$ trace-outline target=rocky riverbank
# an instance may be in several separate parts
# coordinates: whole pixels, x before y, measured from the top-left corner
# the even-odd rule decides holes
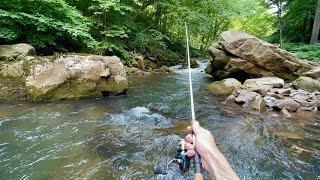
[[[290,113],[300,111],[320,111],[320,68],[317,64],[297,59],[294,54],[285,51],[275,46],[242,32],[237,32],[231,30],[222,33],[219,42],[213,45],[209,49],[213,57],[206,69],[206,72],[212,75],[216,81],[206,86],[209,91],[216,95],[224,95],[228,96],[223,104],[238,104],[244,107],[261,112],[271,111],[269,110],[280,111],[286,117],[291,117]]]
[[[153,58],[149,58],[151,57],[146,58],[140,54],[135,53],[131,52],[130,54],[133,58],[132,67],[126,67],[126,70],[127,74],[132,75],[149,75],[154,73],[157,74],[167,74],[172,73],[169,66],[177,65],[177,63],[175,64],[171,63],[164,65],[161,62],[160,64]],[[199,66],[196,59],[192,58],[190,62],[191,62],[191,67],[194,68],[198,68]],[[185,63],[179,63],[179,61],[178,60],[178,64],[182,64],[182,67],[180,68],[187,68],[187,64]]]
[[[128,84],[124,67],[119,58],[115,56],[101,56],[85,54],[63,54],[55,56],[48,56],[44,57],[34,56],[35,52],[33,47],[25,44],[19,44],[10,46],[0,46],[0,100],[34,100],[32,101],[45,100],[76,99],[83,98],[107,96],[111,94],[117,95],[127,92]]]
[[[263,78],[247,79],[243,84],[234,78],[230,78],[208,84],[206,88],[214,94],[225,95],[229,95],[223,103],[228,105],[233,104],[237,104],[249,109],[261,112],[271,111],[272,110],[281,112],[286,117],[291,118],[291,112],[308,111],[320,111],[320,82],[319,82],[307,77],[302,77],[291,83],[285,83],[283,79],[275,77],[261,77]],[[313,90],[314,91],[307,91],[305,90]]]

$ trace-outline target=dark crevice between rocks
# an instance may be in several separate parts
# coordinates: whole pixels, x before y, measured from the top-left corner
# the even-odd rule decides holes
[[[236,79],[242,83],[243,83],[248,79],[252,78],[252,76],[244,71],[242,70],[238,70],[240,71],[232,72],[230,73],[230,77],[232,77]]]
[[[102,97],[106,98],[104,97],[115,96],[119,96],[126,95],[127,94],[127,90],[124,91],[120,93],[114,93],[107,91],[101,91],[101,93]]]
[[[106,91],[101,91],[102,97],[109,97],[110,96],[110,92]]]

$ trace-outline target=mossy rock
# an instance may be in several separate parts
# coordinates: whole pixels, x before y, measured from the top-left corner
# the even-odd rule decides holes
[[[67,54],[69,55],[64,55],[44,57],[33,57],[26,60],[22,57],[20,61],[8,62],[0,62],[0,91],[0,99],[28,99],[33,101],[48,100],[71,99],[75,99],[95,97],[100,97],[111,94],[116,94],[114,95],[125,93],[128,87],[128,83],[124,67],[119,58],[115,57],[99,56],[93,55],[89,56],[75,55]]]
[[[205,86],[205,89],[209,91],[215,95],[227,95],[231,94],[234,90],[239,88],[241,87],[241,83],[237,80],[233,78],[229,78],[221,81],[216,81],[212,83]]]
[[[296,89],[301,89],[309,92],[320,91],[320,80],[316,80],[309,77],[301,77],[292,82],[292,86]]]

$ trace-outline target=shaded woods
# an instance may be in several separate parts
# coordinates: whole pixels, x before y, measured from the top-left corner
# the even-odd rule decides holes
[[[222,0],[204,0],[200,1],[176,0],[43,0],[39,1],[33,0],[24,1],[18,0],[3,0],[0,6],[0,44],[8,44],[24,42],[34,46],[39,55],[49,55],[55,52],[86,52],[104,55],[117,55],[129,66],[132,58],[128,52],[133,51],[149,56],[175,59],[184,58],[184,35],[182,26],[184,21],[188,22],[190,29],[192,56],[201,56],[212,42],[216,40],[222,32],[230,28],[246,32],[274,43],[281,43],[283,38],[284,43],[309,43],[316,12],[316,0]]]

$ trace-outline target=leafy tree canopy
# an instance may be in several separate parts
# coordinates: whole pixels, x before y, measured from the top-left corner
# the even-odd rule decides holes
[[[273,14],[275,1],[280,1],[284,4],[283,21],[283,35],[285,40],[289,42],[304,42],[309,40],[315,9],[315,0],[203,0],[199,1],[181,0],[23,0],[3,0],[0,5],[0,44],[24,42],[33,45],[40,54],[51,54],[55,52],[64,52],[68,51],[85,52],[107,55],[118,55],[129,65],[131,61],[130,51],[138,52],[145,55],[167,60],[182,59],[184,54],[184,21],[189,25],[191,45],[194,49],[192,54],[197,55],[204,51],[219,37],[220,33],[231,28],[241,31],[245,31],[261,38],[277,42],[279,28],[276,14]],[[195,52],[196,48],[199,53]]]

